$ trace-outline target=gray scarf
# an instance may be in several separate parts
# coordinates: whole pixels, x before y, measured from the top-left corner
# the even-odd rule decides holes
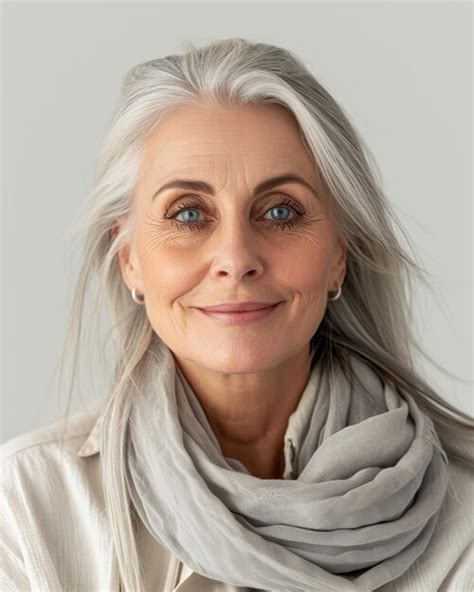
[[[384,383],[369,365],[352,355],[350,361],[357,380],[351,380],[340,370],[331,381],[316,363],[311,370],[311,387],[314,391],[314,406],[299,454],[296,479],[262,479],[252,476],[239,461],[224,457],[202,407],[167,346],[158,338],[147,363],[141,393],[134,399],[128,431],[127,450],[131,499],[142,521],[154,538],[199,574],[234,585],[289,592],[340,590],[370,591],[398,577],[424,552],[435,528],[448,483],[448,460],[431,421],[409,394],[402,395],[388,383]]]

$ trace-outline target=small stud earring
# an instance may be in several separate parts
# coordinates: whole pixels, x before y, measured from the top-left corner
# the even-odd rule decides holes
[[[138,304],[143,304],[145,299],[144,294],[138,295],[135,287],[131,290],[131,294],[134,301]]]
[[[334,301],[338,299],[341,295],[342,291],[342,285],[338,285],[337,291],[335,296],[333,297],[328,296],[328,300]]]

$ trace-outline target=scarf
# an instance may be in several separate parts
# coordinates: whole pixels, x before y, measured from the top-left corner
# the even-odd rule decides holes
[[[288,592],[340,590],[370,591],[398,577],[423,553],[433,533],[448,484],[448,459],[431,421],[409,394],[402,395],[388,382],[384,382],[366,362],[351,354],[350,363],[354,374],[322,372],[318,364],[312,366],[308,387],[315,397],[297,462],[296,479],[261,479],[251,475],[241,462],[224,456],[199,401],[168,348],[159,338],[145,364],[145,379],[132,404],[126,437],[126,451],[130,497],[141,520],[156,540],[195,571],[210,578],[236,586]]]

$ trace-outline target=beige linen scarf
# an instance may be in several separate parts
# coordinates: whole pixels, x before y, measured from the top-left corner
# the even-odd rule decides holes
[[[370,591],[398,577],[421,555],[431,539],[448,486],[448,459],[429,418],[409,395],[402,395],[389,384],[383,382],[369,365],[352,355],[351,365],[358,380],[349,380],[341,370],[331,382],[316,363],[311,369],[311,383],[316,390],[310,422],[299,453],[296,479],[262,479],[252,476],[239,461],[224,457],[203,409],[167,346],[157,338],[145,369],[145,380],[133,404],[127,435],[127,458],[132,502],[151,536],[199,574],[233,585],[288,592],[341,590]]]

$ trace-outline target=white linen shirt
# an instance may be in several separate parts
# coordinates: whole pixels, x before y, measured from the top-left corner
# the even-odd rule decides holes
[[[93,410],[71,415],[64,456],[60,454],[56,430],[59,422],[12,438],[0,446],[2,469],[1,506],[1,575],[0,588],[2,592],[25,591],[72,592],[119,591],[119,577],[110,531],[105,512],[99,439],[102,416],[101,406]],[[450,459],[450,487],[441,508],[438,522],[428,547],[401,577],[378,588],[379,592],[466,592],[474,590],[473,497],[473,472],[460,463]],[[138,551],[144,566],[144,591],[149,592],[241,592],[255,589],[232,586],[206,577],[195,572],[155,540],[141,522],[137,537]],[[313,405],[314,389],[308,384],[294,412],[290,417],[284,439],[285,468],[284,479],[290,479]]]

